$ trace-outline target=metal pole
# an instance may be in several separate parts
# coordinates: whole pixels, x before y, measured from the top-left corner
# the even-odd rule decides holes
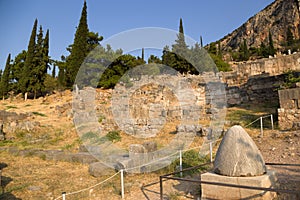
[[[66,200],[66,192],[62,192],[62,200]]]
[[[160,200],[163,200],[163,179],[160,175]]]
[[[260,117],[260,121],[261,131],[261,137],[263,137],[263,119],[264,118]]]
[[[120,170],[121,174],[121,198],[124,199],[124,178],[123,169]]]
[[[180,170],[181,171],[182,171],[182,150],[179,151],[180,162],[179,166]],[[180,175],[182,178],[183,173],[181,172],[180,171]]]
[[[212,142],[209,143],[210,153],[210,160],[212,163],[213,159],[212,146]]]
[[[272,113],[271,115],[271,122],[272,130],[274,130],[273,115]]]

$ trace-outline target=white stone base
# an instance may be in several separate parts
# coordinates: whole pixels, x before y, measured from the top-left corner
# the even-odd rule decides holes
[[[213,185],[209,184],[201,184],[202,199],[246,199],[267,200],[272,199],[276,196],[276,192],[269,192],[261,190],[256,190],[230,187]],[[232,177],[224,176],[213,173],[208,172],[201,175],[201,181],[225,183],[240,185],[249,186],[269,188],[274,187],[276,182],[276,177],[274,171],[268,171],[265,175],[253,177]]]

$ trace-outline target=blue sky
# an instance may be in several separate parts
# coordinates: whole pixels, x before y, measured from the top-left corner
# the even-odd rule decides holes
[[[136,28],[151,27],[160,27],[174,30],[178,30],[180,16],[183,18],[183,22],[185,34],[198,41],[201,34],[205,44],[218,40],[240,26],[248,19],[274,1],[272,0],[253,0],[249,1],[235,0],[222,0],[212,1],[190,0],[183,1],[175,0],[122,0],[87,0],[88,23],[90,31],[97,32],[106,39],[121,32]],[[73,42],[77,24],[78,26],[81,11],[83,4],[83,0],[0,0],[0,68],[4,67],[8,53],[11,53],[13,58],[19,53],[27,48],[34,20],[38,18],[38,24],[43,26],[44,30],[49,29],[50,33],[50,56],[54,59],[60,59],[60,55],[69,55],[65,48]]]

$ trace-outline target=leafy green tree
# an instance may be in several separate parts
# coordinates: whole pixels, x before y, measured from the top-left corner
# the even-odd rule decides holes
[[[94,32],[90,32],[89,31],[87,40],[88,46],[88,52],[92,51],[95,48],[99,45],[101,44],[99,43],[103,40],[103,36],[99,36],[99,34]]]
[[[209,53],[217,55],[217,47],[215,42],[211,42],[213,43],[210,43],[208,50]]]
[[[158,57],[154,55],[150,55],[150,57],[148,59],[148,63],[151,63],[162,64],[162,60]]]
[[[89,33],[87,21],[87,8],[86,1],[84,1],[84,4],[82,10],[79,24],[75,34],[74,42],[73,43],[70,56],[67,58],[66,71],[65,77],[66,85],[67,87],[71,88],[73,85],[78,71],[80,67],[88,53],[89,48],[88,41],[88,37]]]
[[[46,77],[44,82],[45,90],[47,93],[51,93],[53,91],[58,88],[58,83],[57,79],[48,74],[46,74]]]
[[[36,19],[32,30],[29,42],[28,47],[26,58],[22,72],[22,75],[19,81],[20,81],[20,89],[23,94],[29,91],[30,90],[29,86],[33,81],[34,80],[30,80],[33,78],[32,73],[32,66],[34,66],[35,48],[36,43],[35,43],[37,28],[37,19]]]
[[[55,64],[58,68],[59,69],[57,78],[58,86],[59,89],[65,89],[66,83],[65,79],[66,75],[65,77],[66,69],[66,58],[63,56],[61,56],[61,61],[54,61]]]
[[[10,77],[11,65],[10,61],[11,63],[11,54],[9,54],[7,58],[7,59],[4,71],[2,76],[1,77],[1,93],[3,100],[5,97],[8,93],[10,89]]]
[[[111,63],[101,76],[98,87],[102,87],[106,89],[109,88],[113,88],[115,85],[126,72],[135,67],[141,65],[145,64],[145,61],[141,59],[138,59],[131,55],[128,54],[120,56]]]

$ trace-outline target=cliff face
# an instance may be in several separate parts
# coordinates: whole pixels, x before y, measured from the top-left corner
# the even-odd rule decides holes
[[[222,48],[225,51],[238,49],[239,45],[246,39],[248,46],[256,47],[260,46],[261,42],[266,41],[267,43],[268,39],[269,31],[271,32],[275,48],[281,48],[280,44],[286,40],[286,33],[289,26],[295,38],[298,39],[300,32],[300,17],[299,13],[300,5],[300,0],[275,0],[274,2],[261,11],[251,18],[239,28],[235,30],[231,33],[220,40]]]

